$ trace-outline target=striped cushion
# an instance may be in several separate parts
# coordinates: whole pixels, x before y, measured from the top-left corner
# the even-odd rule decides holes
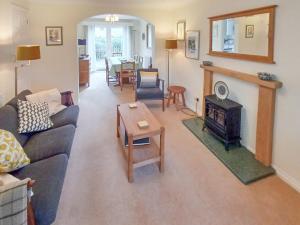
[[[11,225],[27,225],[27,207],[28,199],[27,184],[30,179],[25,179],[25,180],[9,182],[10,183],[4,183],[4,185],[0,185],[0,224]],[[11,175],[0,175],[2,180],[2,178]]]
[[[143,88],[155,88],[157,85],[157,77],[158,73],[156,72],[150,72],[142,71],[140,72],[141,80],[140,87]]]

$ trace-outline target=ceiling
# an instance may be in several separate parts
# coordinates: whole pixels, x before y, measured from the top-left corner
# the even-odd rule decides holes
[[[119,7],[132,7],[132,6],[145,8],[149,7],[151,8],[156,7],[169,9],[172,8],[177,8],[184,5],[197,0],[30,0],[31,2],[48,3],[59,3],[63,4],[67,3],[72,4],[90,4],[111,5],[116,5]]]

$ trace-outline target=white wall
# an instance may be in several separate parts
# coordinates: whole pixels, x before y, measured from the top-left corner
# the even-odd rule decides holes
[[[144,57],[144,60],[150,59],[148,58],[153,57],[154,51],[152,48],[148,48],[147,45],[147,25],[148,23],[149,22],[141,20],[139,24],[139,29],[137,30],[139,42],[139,50],[138,54],[143,57]],[[152,43],[152,46],[155,46],[155,41],[154,37],[152,35],[152,41],[153,39],[154,43]],[[145,34],[145,38],[146,39],[142,40],[142,35]],[[153,27],[153,31],[155,34],[155,27]],[[146,62],[144,61],[144,65],[146,65]]]
[[[139,17],[144,19],[155,25],[156,29],[156,64],[164,77],[166,61],[165,52],[162,47],[165,38],[172,34],[171,17],[167,15],[166,11],[146,9],[138,9],[133,7],[129,8],[121,8],[117,9],[116,6],[110,7],[101,7],[101,5],[79,4],[51,4],[31,3],[29,16],[30,20],[30,30],[32,42],[41,45],[41,60],[33,66],[30,66],[32,87],[34,91],[47,88],[57,87],[61,90],[73,90],[75,95],[75,100],[77,100],[78,94],[78,64],[76,44],[77,40],[77,27],[78,23],[92,16],[110,13],[131,15]],[[63,26],[64,46],[45,47],[45,26],[52,26]]]
[[[295,22],[300,20],[300,15],[298,12],[300,8],[300,2],[292,0],[281,1],[279,0],[261,0],[243,1],[241,5],[241,1],[222,0],[199,0],[198,2],[190,5],[177,11],[174,17],[173,26],[175,31],[176,21],[186,19],[187,29],[190,30],[198,29],[201,33],[200,48],[200,61],[197,61],[188,59],[184,57],[184,45],[176,52],[173,58],[173,65],[172,82],[187,87],[187,103],[190,107],[194,107],[194,97],[200,97],[202,100],[203,80],[203,70],[199,68],[200,62],[204,60],[209,60],[213,61],[215,65],[244,72],[252,73],[254,74],[259,71],[264,71],[271,72],[277,75],[279,80],[283,82],[283,87],[277,92],[274,133],[273,164],[280,176],[300,191],[300,153],[299,148],[300,106],[299,101],[300,91],[297,86],[300,82],[299,70],[300,30],[296,28]],[[278,4],[276,19],[275,38],[275,65],[266,64],[215,57],[211,57],[207,55],[209,48],[209,26],[208,17],[236,11],[264,6],[273,4]],[[256,86],[246,83],[221,76],[216,76],[214,81],[223,80],[228,84],[230,91],[230,98],[244,105],[242,116],[242,143],[255,152],[256,119],[258,90]],[[199,107],[199,112],[202,106],[202,101]]]
[[[262,14],[253,16],[237,18],[235,21],[236,21],[237,38],[238,38],[237,43],[237,47],[236,51],[237,53],[246,54],[258,55],[267,56],[268,54],[268,32],[269,18],[269,14],[265,13],[267,14]],[[245,35],[245,29],[246,25],[254,25],[254,34],[253,38],[246,38]]]
[[[16,44],[21,44],[26,38],[26,36],[23,27],[24,26],[20,24],[24,21],[22,17],[26,17],[26,8],[27,2],[20,0],[1,0],[0,3],[0,106],[2,105],[14,96],[14,72],[15,50]],[[25,88],[26,88],[26,85],[23,85],[20,80],[19,86]],[[26,68],[22,71],[26,73]]]

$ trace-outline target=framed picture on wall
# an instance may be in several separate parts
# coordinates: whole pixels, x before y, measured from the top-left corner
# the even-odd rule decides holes
[[[177,22],[177,40],[181,41],[185,40],[185,34],[186,22],[184,21],[181,21]]]
[[[151,24],[147,24],[146,29],[146,36],[147,48],[151,49],[152,47],[152,41],[153,33],[153,29]]]
[[[199,59],[199,55],[200,41],[200,31],[188,31],[186,32],[185,49],[185,55],[188,59],[189,58],[197,60]]]
[[[54,46],[63,45],[63,27],[61,26],[47,26],[45,27],[46,39],[46,46]]]
[[[246,25],[245,34],[245,38],[253,38],[254,36],[254,25]]]

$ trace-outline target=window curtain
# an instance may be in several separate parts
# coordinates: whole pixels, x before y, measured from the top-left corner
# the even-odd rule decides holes
[[[88,28],[88,44],[87,42],[88,48],[88,53],[90,57],[90,63],[91,69],[90,67],[91,72],[97,71],[96,70],[96,51],[95,34],[95,25],[89,25]]]
[[[123,48],[122,50],[124,54],[124,57],[129,58],[133,58],[132,43],[133,39],[132,32],[132,26],[124,26],[123,29]]]

